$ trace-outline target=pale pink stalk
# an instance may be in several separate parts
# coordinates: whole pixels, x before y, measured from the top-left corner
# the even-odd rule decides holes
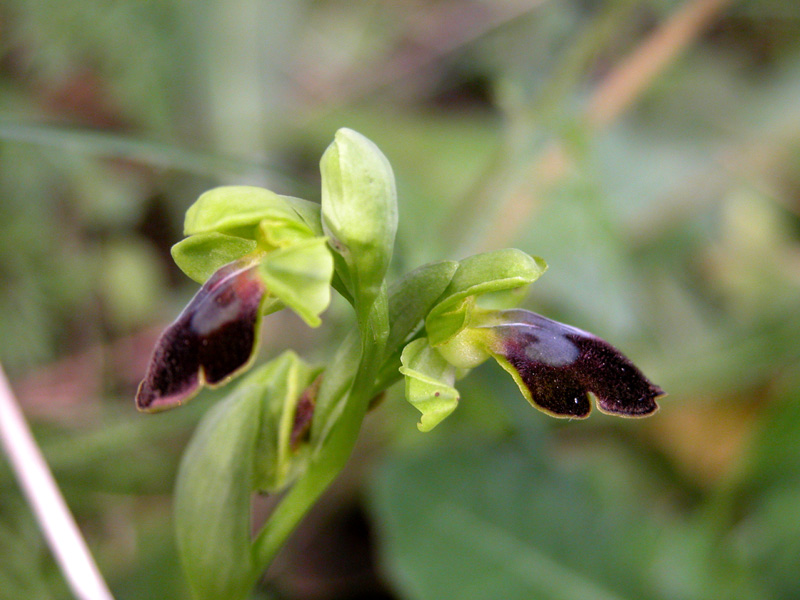
[[[59,566],[76,598],[80,600],[114,600],[94,560],[34,439],[0,365],[0,440],[22,489]]]

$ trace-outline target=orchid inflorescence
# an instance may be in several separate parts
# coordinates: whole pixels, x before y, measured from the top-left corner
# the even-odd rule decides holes
[[[458,377],[492,357],[511,375],[530,404],[555,417],[582,418],[589,415],[593,396],[601,412],[630,417],[652,415],[663,390],[651,383],[629,359],[602,338],[516,307],[526,290],[547,268],[543,260],[512,248],[472,256],[462,260],[426,263],[388,286],[386,281],[397,225],[395,180],[388,161],[374,144],[353,130],[341,129],[321,159],[322,191],[320,204],[249,186],[219,187],[203,194],[186,213],[185,238],[171,250],[178,267],[203,286],[158,341],[135,402],[140,410],[152,413],[182,405],[204,386],[222,386],[248,369],[254,361],[262,317],[288,307],[314,328],[331,300],[332,287],[353,306],[357,324],[325,368],[305,363],[292,350],[251,371],[233,391],[206,415],[183,458],[176,489],[176,519],[181,556],[196,598],[243,598],[301,517],[346,463],[371,400],[404,377],[406,398],[421,412],[420,430],[429,431],[455,410],[461,396],[454,386]],[[251,537],[250,505],[252,492],[287,492],[255,538]]]

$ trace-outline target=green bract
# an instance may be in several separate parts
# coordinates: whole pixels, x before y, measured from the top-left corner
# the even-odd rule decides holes
[[[321,159],[322,193],[321,198],[322,224],[331,244],[344,262],[342,280],[355,300],[360,322],[365,322],[370,309],[382,286],[392,253],[397,226],[397,207],[394,175],[387,159],[373,143],[359,133],[349,129],[340,129]]]
[[[206,416],[193,437],[183,456],[177,478],[174,501],[178,549],[195,598],[203,600],[243,597],[250,583],[248,575],[252,568],[250,545],[250,500],[254,485],[255,465],[254,452],[261,428],[261,390],[253,377],[253,385],[242,385],[223,402],[215,406]]]
[[[409,273],[389,289],[389,313],[391,325],[390,335],[387,341],[387,351],[392,352],[421,326],[425,318],[449,284],[458,268],[459,264],[453,261],[440,261],[427,264]]]
[[[306,457],[303,429],[310,424],[303,422],[306,412],[313,409],[316,398],[316,387],[312,385],[322,368],[309,366],[294,353],[289,350],[265,365],[258,375],[258,382],[263,387],[261,425],[256,454],[254,489],[275,494],[285,488],[300,471]]]
[[[305,394],[319,370],[306,365],[292,351],[286,353],[249,374],[227,399],[214,407],[205,417],[184,454],[177,478],[175,501],[177,537],[183,563],[190,580],[194,598],[212,600],[244,597],[253,583],[253,563],[250,515],[251,498],[254,491],[279,491],[300,473],[307,458],[305,443],[292,443],[296,424],[300,422],[300,401],[313,402],[313,398]]]

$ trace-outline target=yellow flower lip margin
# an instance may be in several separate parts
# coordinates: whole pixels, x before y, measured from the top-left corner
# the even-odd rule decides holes
[[[585,418],[591,413],[593,397],[600,412],[625,417],[645,417],[658,410],[657,398],[666,395],[662,389],[648,380],[640,370],[620,351],[604,340],[590,333],[522,309],[486,312],[482,324],[475,326],[476,332],[483,330],[486,349],[513,378],[528,401],[537,408],[555,417],[570,418]]]

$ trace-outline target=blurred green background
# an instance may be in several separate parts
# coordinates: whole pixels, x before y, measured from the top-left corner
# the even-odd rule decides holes
[[[597,333],[624,350],[669,394],[656,417],[632,422],[596,414],[582,423],[553,420],[529,407],[500,368],[487,363],[462,382],[460,410],[430,434],[416,431],[417,415],[395,389],[368,420],[352,464],[298,531],[253,597],[267,599],[775,599],[800,597],[800,8],[796,0],[613,0],[211,1],[150,0],[143,2],[3,0],[0,4],[0,360],[117,599],[188,598],[172,538],[170,497],[177,460],[197,420],[221,392],[207,392],[183,410],[156,416],[136,414],[132,398],[156,336],[197,288],[170,262],[169,246],[180,239],[183,212],[204,189],[221,184],[253,184],[317,201],[319,157],[339,126],[353,127],[377,143],[395,168],[401,203],[394,275],[429,261],[512,245],[545,258],[551,269],[532,289],[526,307]],[[58,599],[70,597],[3,458],[0,462],[0,599]],[[266,319],[263,354],[270,357],[289,345],[310,359],[325,360],[350,322],[347,311],[335,304],[321,330],[309,331],[291,317]]]

